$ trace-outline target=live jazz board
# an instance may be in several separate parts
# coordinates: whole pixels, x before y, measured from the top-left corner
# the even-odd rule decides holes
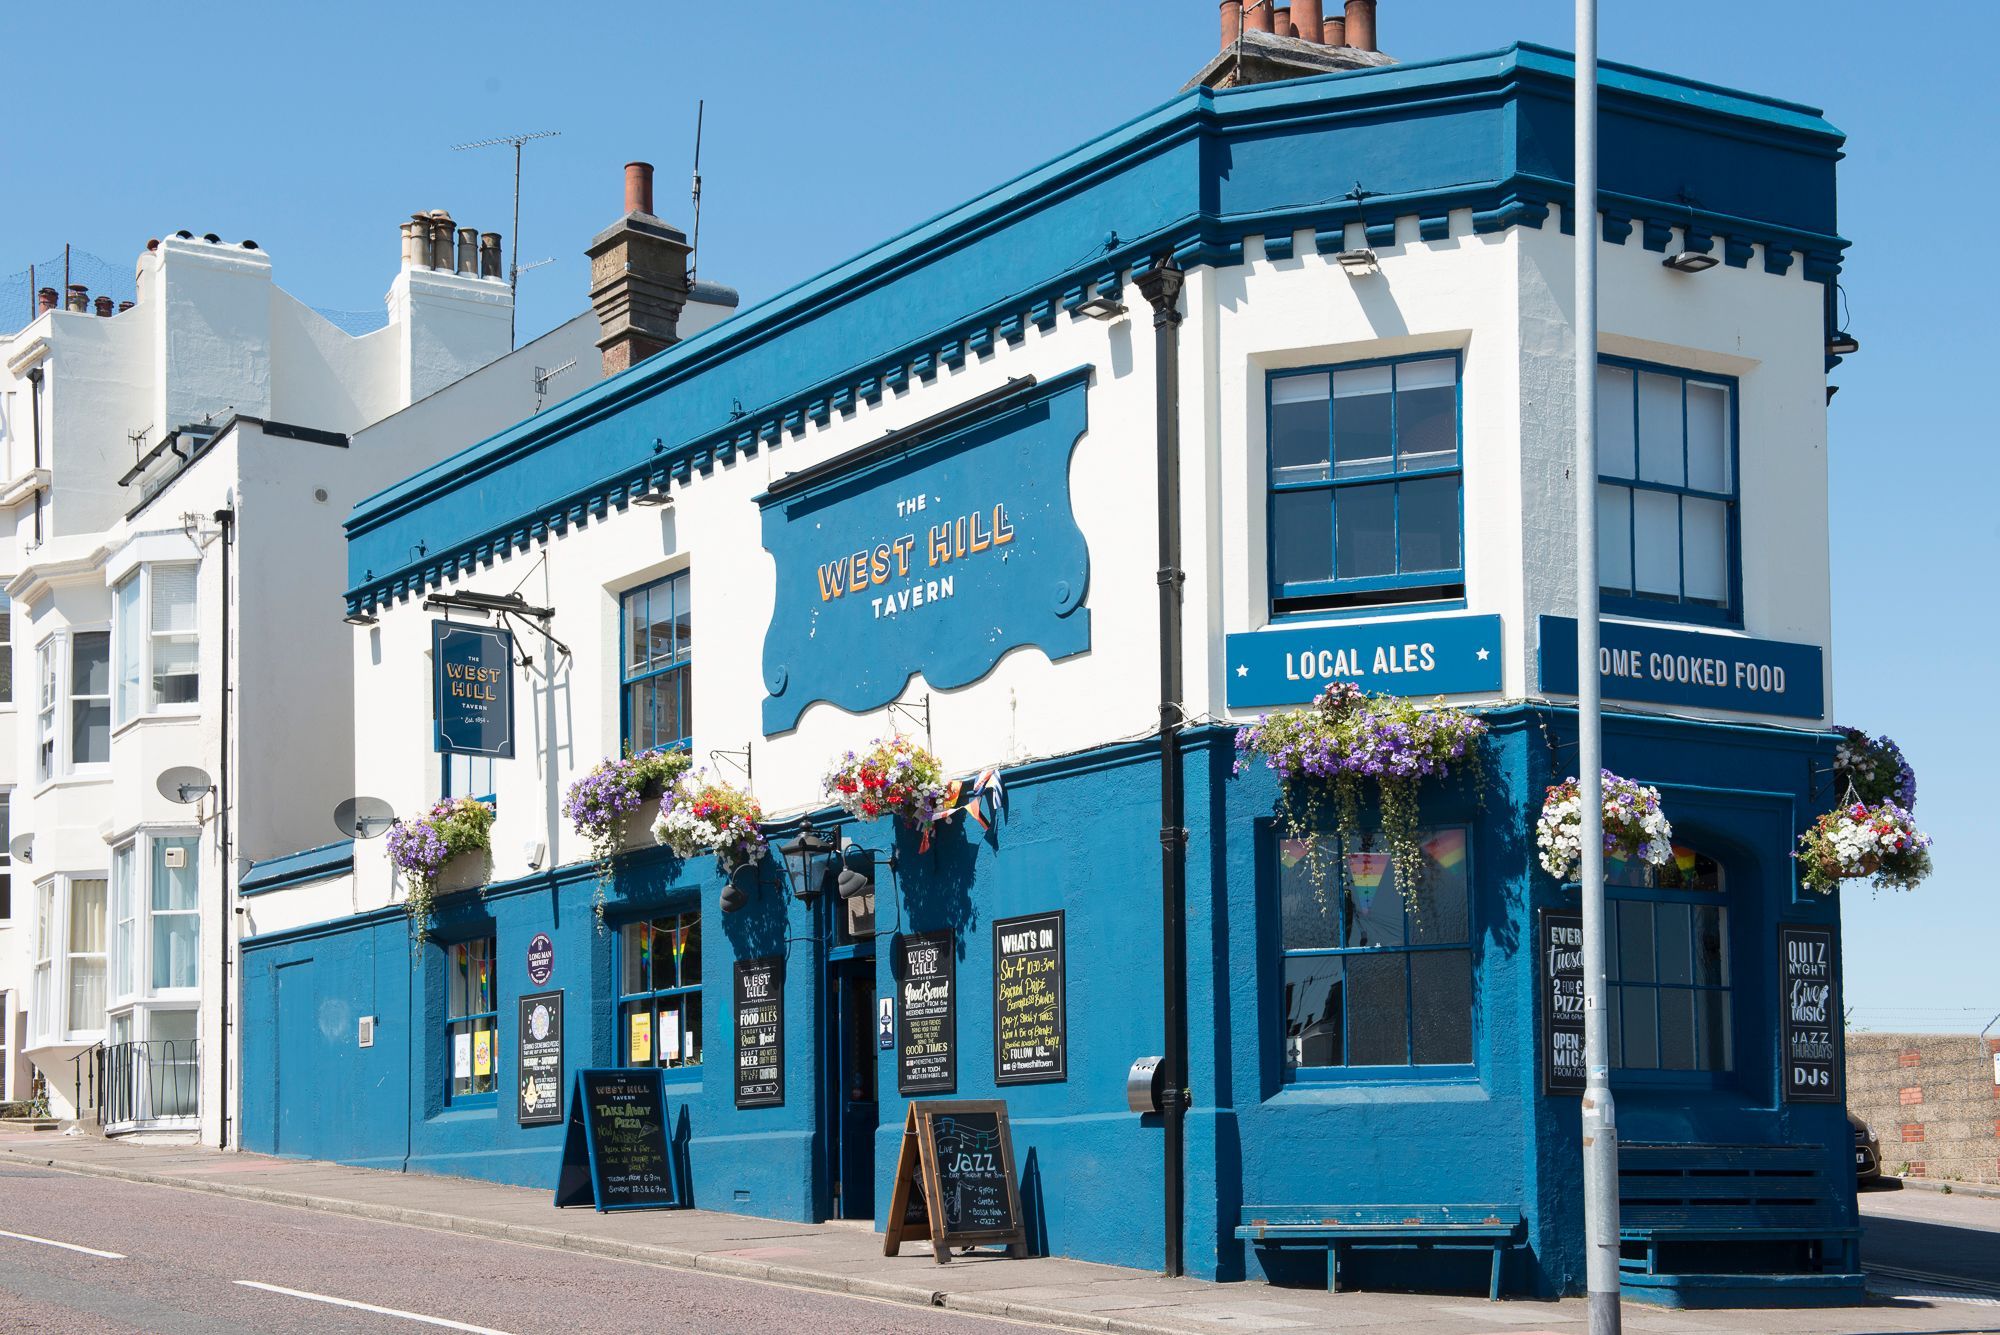
[[[903,1240],[929,1239],[936,1262],[948,1262],[951,1248],[1001,1244],[1013,1258],[1028,1256],[1005,1101],[994,1100],[913,1102],[908,1107],[885,1235],[885,1256],[896,1256]]]
[[[664,1097],[664,1072],[658,1068],[610,1068],[578,1071],[572,1093],[569,1119],[554,1201],[555,1206],[592,1205],[599,1211],[674,1207],[683,1204],[681,1186],[671,1149],[668,1112]]]

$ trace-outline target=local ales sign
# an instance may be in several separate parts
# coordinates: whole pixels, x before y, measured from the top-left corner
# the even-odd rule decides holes
[[[1817,646],[1604,621],[1600,623],[1599,669],[1604,698],[1817,719],[1823,714],[1822,652]],[[1577,691],[1577,628],[1574,618],[1540,617],[1540,686],[1546,693],[1573,694]]]
[[[866,712],[896,699],[911,675],[920,671],[932,690],[948,690],[983,678],[1008,650],[1036,645],[1053,661],[1086,651],[1090,643],[1087,545],[1070,509],[1069,456],[1086,426],[1087,368],[1041,382],[1026,376],[950,412],[780,480],[761,498],[764,545],[776,565],[777,596],[764,643],[765,734],[790,730],[810,704],[824,700],[851,712]]]
[[[955,937],[951,931],[902,938],[899,957],[898,1056],[898,1086],[900,1094],[949,1093],[956,1089],[956,1034]]]
[[[1835,1027],[1841,1019],[1837,1008],[1833,928],[1783,924],[1779,926],[1781,999],[1782,1089],[1787,1102],[1841,1102],[1840,1075]]]
[[[776,957],[738,962],[735,967],[735,1034],[736,1038],[735,1103],[738,1108],[781,1106],[784,1101],[783,1002],[782,960]]]
[[[1377,623],[1299,628],[1269,628],[1226,636],[1226,699],[1233,709],[1307,703],[1335,681],[1355,682],[1370,691],[1407,697],[1496,692],[1502,688],[1501,619],[1497,614],[1409,619]]]
[[[935,1261],[948,1262],[952,1246],[1005,1245],[1010,1256],[1024,1257],[1027,1253],[1006,1105],[1001,1101],[920,1101],[908,1107],[887,1219],[883,1254],[894,1257],[905,1240],[929,1240]]]
[[[658,1208],[681,1204],[679,1182],[670,1148],[668,1111],[664,1098],[663,1071],[656,1067],[586,1070],[577,1072],[554,1203],[557,1207],[590,1204],[599,1211]]]
[[[432,657],[434,676],[435,751],[444,753],[505,758],[514,757],[513,680],[514,642],[510,630],[437,621],[432,623]]]
[[[1065,1080],[1067,1072],[1064,941],[1064,913],[1056,912],[999,920],[993,923],[994,1019],[995,1082],[1002,1085]]]
[[[1541,1008],[1541,1051],[1542,1093],[1549,1095],[1583,1094],[1587,1084],[1584,1056],[1584,980],[1582,919],[1578,912],[1545,908],[1541,910],[1539,939]]]

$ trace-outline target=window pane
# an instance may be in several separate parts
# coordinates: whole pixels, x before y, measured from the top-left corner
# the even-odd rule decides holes
[[[1391,460],[1391,367],[1383,366],[1334,373],[1333,382],[1334,471],[1337,478],[1389,472]]]
[[[1459,478],[1454,474],[1399,484],[1399,570],[1405,572],[1455,570],[1460,564],[1459,531]]]
[[[651,991],[650,978],[652,943],[652,930],[650,922],[627,924],[622,930],[621,953],[621,994],[636,995]]]
[[[1349,1020],[1350,1065],[1403,1065],[1409,1063],[1407,955],[1399,951],[1377,955],[1349,956],[1346,962],[1352,1002]]]
[[[1678,599],[1680,592],[1679,527],[1678,498],[1672,494],[1635,490],[1633,511],[1636,590],[1640,596]]]
[[[71,678],[71,695],[109,697],[109,632],[84,632],[74,635]]]
[[[1684,496],[1682,500],[1685,593],[1687,600],[1725,607],[1728,601],[1727,508],[1723,502]]]
[[[1417,895],[1418,911],[1411,924],[1411,940],[1424,944],[1452,944],[1469,940],[1468,897],[1468,833],[1464,827],[1448,827],[1423,836],[1425,874]]]
[[[1642,480],[1679,486],[1685,484],[1682,397],[1682,382],[1679,377],[1643,372],[1638,375],[1639,414],[1639,471]]]
[[[1272,476],[1275,481],[1324,480],[1328,475],[1331,424],[1327,374],[1274,378],[1271,389],[1271,446]]]
[[[1629,369],[1599,365],[1597,376],[1596,441],[1599,473],[1606,477],[1628,479],[1634,477],[1635,461],[1633,375]]]
[[[1667,1070],[1695,1070],[1695,1040],[1694,993],[1679,989],[1661,989],[1658,995],[1660,1022],[1660,1068]]]
[[[1471,1017],[1473,1008],[1470,953],[1464,951],[1416,952],[1410,957],[1413,993],[1414,1047],[1413,1059],[1416,1065],[1469,1063],[1471,1059]]]
[[[152,587],[151,630],[156,634],[167,633],[191,636],[196,630],[195,610],[196,566],[152,566],[149,571]]]
[[[1391,856],[1387,851],[1372,851],[1365,846],[1375,840],[1363,840],[1363,847],[1347,853],[1344,858],[1346,907],[1348,923],[1344,945],[1351,947],[1400,946],[1406,944],[1403,902],[1397,887]]]
[[[675,660],[676,633],[674,611],[676,580],[667,580],[653,587],[649,600],[647,638],[651,666],[663,666]]]
[[[696,912],[682,915],[678,970],[680,986],[695,986],[702,982],[701,954],[702,950],[700,914]]]
[[[1397,365],[1396,371],[1396,423],[1398,466],[1402,471],[1451,465],[1457,458],[1457,402],[1454,363],[1447,358]]]
[[[1281,941],[1284,949],[1324,949],[1338,944],[1338,897],[1341,892],[1336,854],[1327,848],[1326,838],[1309,850],[1306,840],[1281,840],[1278,871]],[[1313,864],[1317,861],[1322,885],[1314,885]]]
[[[675,638],[675,652],[679,661],[686,661],[692,652],[691,577],[687,572],[673,578],[675,593],[673,621]]]
[[[1715,906],[1697,905],[1692,907],[1692,928],[1694,952],[1694,981],[1699,984],[1725,986],[1729,983],[1726,942],[1727,911]]]
[[[1604,591],[1630,595],[1632,588],[1631,516],[1631,490],[1625,487],[1601,484],[1598,488],[1598,535],[1600,587]]]
[[[103,1028],[105,1008],[105,964],[102,958],[89,959],[73,959],[70,963],[70,985],[67,1027],[72,1031],[93,1030]]]
[[[1345,1018],[1345,964],[1342,956],[1288,956],[1284,962],[1284,1000],[1286,1023],[1286,1059],[1289,1065],[1309,1067],[1341,1066],[1345,1064],[1343,1033]]]
[[[1682,904],[1660,904],[1654,906],[1658,979],[1664,983],[1688,984],[1692,982],[1689,906]]]
[[[1730,996],[1727,991],[1699,991],[1694,994],[1698,1022],[1696,1070],[1728,1070],[1733,1068],[1731,1041],[1731,1011]]]
[[[109,744],[110,722],[108,702],[77,701],[73,706],[72,728],[73,762],[77,764],[106,763],[109,759]]]
[[[1337,493],[1335,505],[1336,533],[1336,576],[1341,580],[1395,574],[1395,484],[1384,483],[1344,488]]]
[[[152,906],[154,910],[194,910],[198,908],[197,885],[197,841],[190,837],[157,838],[152,841],[153,859]]]
[[[648,591],[642,588],[623,595],[625,615],[626,667],[627,675],[646,669],[647,664],[646,652],[648,643],[646,634]]]
[[[136,716],[140,712],[141,658],[141,626],[139,616],[140,579],[135,575],[126,579],[115,591],[116,676],[116,715],[121,722]]]
[[[70,882],[70,927],[68,949],[72,955],[102,953],[105,949],[106,902],[107,882],[103,879],[80,879]]]
[[[1272,581],[1276,586],[1329,579],[1332,572],[1332,508],[1329,495],[1324,490],[1274,493],[1272,508]]]
[[[198,699],[198,644],[194,639],[185,637],[156,637],[153,646],[152,701],[154,705],[181,705],[195,703]]]
[[[1688,381],[1686,385],[1688,486],[1696,489],[1718,492],[1731,491],[1728,440],[1728,389],[1717,385]]]
[[[1655,980],[1654,963],[1654,929],[1653,904],[1630,900],[1618,902],[1618,930],[1616,976],[1622,982],[1650,982]]]
[[[447,947],[447,1016],[459,1016],[469,1013],[468,1001],[469,993],[469,961],[466,943],[459,943]]]
[[[190,912],[154,913],[152,936],[152,987],[157,988],[190,988],[198,985],[198,915]]]
[[[1657,991],[1649,987],[1625,987],[1617,989],[1621,996],[1622,1016],[1623,1066],[1635,1069],[1655,1069],[1659,1066],[1657,1032]]]

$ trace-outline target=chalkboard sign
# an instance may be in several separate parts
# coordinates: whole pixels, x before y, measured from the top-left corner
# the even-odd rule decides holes
[[[995,1082],[1000,1085],[1064,1081],[1067,1074],[1064,913],[1059,911],[994,921],[993,928]]]
[[[1027,1256],[1006,1104],[996,1101],[928,1101],[912,1103],[908,1108],[885,1238],[885,1255],[896,1256],[903,1240],[929,1239],[935,1261],[945,1264],[953,1246],[1005,1245],[1010,1256]]]
[[[679,1184],[669,1144],[669,1124],[661,1069],[651,1068],[588,1069],[577,1073],[554,1202],[557,1207],[591,1204],[599,1211],[658,1208],[680,1204]]]
[[[1841,1016],[1836,1004],[1837,978],[1832,928],[1790,924],[1779,925],[1779,975],[1781,987],[1782,1087],[1786,1101],[1834,1103],[1842,1099],[1835,1027]]]
[[[1545,908],[1540,911],[1539,984],[1541,995],[1541,1044],[1542,1092],[1546,1095],[1581,1095],[1586,1089],[1583,943],[1582,920],[1579,912]]]
[[[738,1108],[781,1106],[784,1102],[783,1004],[783,960],[773,957],[739,962],[735,965],[735,1034],[736,1040],[735,1103]]]
[[[899,980],[901,1004],[898,1010],[898,1090],[904,1095],[953,1092],[956,1087],[956,1046],[955,937],[951,931],[901,938]]]
[[[519,997],[516,1066],[519,1082],[517,1122],[524,1126],[561,1123],[564,1085],[563,1024],[563,992],[556,991]]]

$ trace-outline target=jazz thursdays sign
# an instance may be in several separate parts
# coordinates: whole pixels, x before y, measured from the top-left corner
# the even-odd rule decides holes
[[[783,480],[761,498],[764,545],[777,566],[777,597],[764,648],[764,732],[792,729],[808,706],[821,700],[858,713],[890,703],[918,672],[932,688],[949,689],[979,680],[1013,647],[1036,646],[1053,661],[1083,652],[1090,644],[1087,547],[1072,513],[1068,479],[1071,450],[1085,429],[1088,367],[1045,381],[1023,380],[927,428],[922,424]]]
[[[510,630],[438,621],[433,622],[432,649],[434,688],[435,750],[446,753],[505,758],[514,756],[512,674],[514,645]]]
[[[1502,685],[1501,618],[1496,615],[1467,615],[1360,624],[1338,623],[1302,628],[1270,628],[1227,636],[1227,704],[1238,709],[1308,703],[1335,681],[1354,682],[1369,691],[1408,697],[1497,692]]]

